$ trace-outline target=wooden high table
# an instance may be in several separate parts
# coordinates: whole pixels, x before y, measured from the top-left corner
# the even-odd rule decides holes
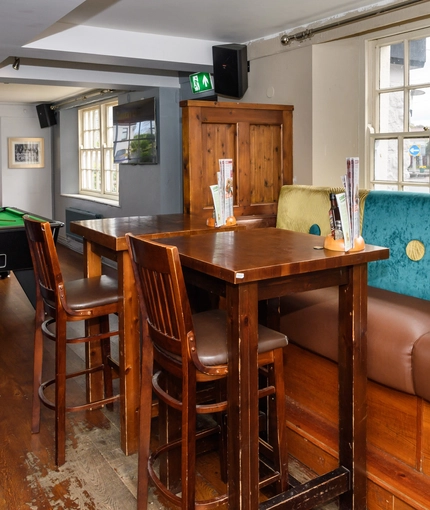
[[[206,218],[180,214],[95,219],[72,222],[69,230],[84,238],[84,260],[86,276],[99,276],[102,272],[102,256],[117,262],[119,291],[122,296],[122,300],[119,315],[119,330],[120,334],[119,349],[121,433],[121,448],[128,455],[137,451],[138,440],[139,396],[140,392],[139,377],[140,358],[139,337],[139,316],[137,296],[130,258],[127,249],[125,234],[130,232],[136,235],[146,238],[214,233],[216,229],[206,226]],[[102,397],[102,388],[101,379],[95,378],[100,374],[93,374],[87,386],[88,396],[92,401]],[[97,364],[100,358],[100,351],[96,346],[90,345],[86,354],[88,366]],[[227,230],[241,227],[222,227]]]
[[[367,361],[366,340],[367,318],[367,262],[388,258],[389,250],[381,247],[366,246],[364,251],[346,254],[322,249],[324,238],[273,228],[228,232],[220,232],[210,236],[192,237],[178,237],[158,240],[178,247],[186,280],[225,295],[228,315],[228,438],[227,442],[229,509],[237,510],[294,508],[307,509],[339,496],[340,508],[362,510],[366,508],[366,403]],[[276,298],[288,293],[304,291],[331,286],[339,286],[339,468],[302,486],[294,488],[259,505],[258,474],[258,408],[257,331],[259,301],[266,300],[276,310]]]

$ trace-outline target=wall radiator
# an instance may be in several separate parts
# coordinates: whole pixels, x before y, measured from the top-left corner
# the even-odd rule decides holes
[[[95,219],[102,218],[102,215],[88,211],[83,210],[75,208],[66,208],[65,212],[66,216],[66,235],[78,241],[82,241],[82,236],[77,235],[70,231],[70,222],[91,219]]]

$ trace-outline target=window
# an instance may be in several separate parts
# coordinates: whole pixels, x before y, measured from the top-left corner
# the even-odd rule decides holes
[[[411,191],[429,193],[430,145],[430,30],[426,32],[417,32],[382,40],[374,41],[374,81],[373,86],[374,96],[369,145],[371,154],[370,177],[371,186],[376,189]]]
[[[113,121],[112,108],[117,105],[117,101],[110,101],[79,109],[79,147],[80,181],[80,193],[102,198],[118,200],[118,193],[119,165],[113,162]]]

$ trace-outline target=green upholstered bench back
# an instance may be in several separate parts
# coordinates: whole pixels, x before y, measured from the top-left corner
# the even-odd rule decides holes
[[[326,236],[330,234],[329,214],[330,204],[330,193],[340,193],[345,190],[340,187],[321,187],[301,185],[284,185],[281,189],[278,203],[277,220],[276,226],[280,228],[319,235]],[[368,190],[360,190],[360,212],[361,218],[365,200]]]

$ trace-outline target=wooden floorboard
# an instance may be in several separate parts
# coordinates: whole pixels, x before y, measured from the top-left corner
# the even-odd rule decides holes
[[[125,456],[120,448],[118,404],[113,411],[100,410],[68,415],[67,428],[66,463],[60,468],[56,468],[54,461],[54,413],[42,406],[40,434],[31,434],[32,376],[32,351],[34,311],[13,274],[0,282],[0,510],[47,510],[51,509],[106,510],[131,510],[136,508],[137,466],[137,455]],[[58,247],[65,279],[78,278],[82,273],[82,256],[61,246]],[[156,510],[170,507],[151,490],[148,508]],[[70,354],[72,365],[82,362],[82,350],[75,348]],[[84,381],[71,384],[70,392],[79,396],[83,393]],[[53,345],[44,348],[46,364],[53,366]],[[297,476],[309,477],[308,473],[292,461],[291,466]],[[200,470],[208,477],[217,470],[209,468]],[[211,486],[211,481],[206,479],[204,483]],[[217,462],[209,458],[206,462]]]

